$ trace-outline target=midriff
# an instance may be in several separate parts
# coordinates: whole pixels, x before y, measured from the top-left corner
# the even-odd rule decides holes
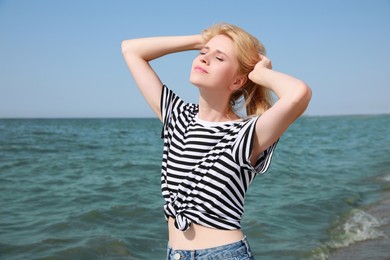
[[[169,240],[169,244],[173,249],[178,250],[196,250],[210,248],[224,245],[236,242],[244,238],[244,236],[241,229],[231,230],[224,230],[209,228],[194,223],[193,222],[188,230],[184,232],[179,230],[175,228],[174,223],[174,219],[170,217],[168,221]]]

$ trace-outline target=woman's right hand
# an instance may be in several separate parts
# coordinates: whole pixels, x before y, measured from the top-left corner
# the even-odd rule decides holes
[[[122,53],[137,85],[147,102],[161,120],[160,102],[163,84],[157,74],[149,63],[150,61],[168,54],[178,52],[190,50],[196,50],[202,48],[203,42],[201,35],[193,35],[189,36],[178,36],[160,37],[144,38],[122,41]]]

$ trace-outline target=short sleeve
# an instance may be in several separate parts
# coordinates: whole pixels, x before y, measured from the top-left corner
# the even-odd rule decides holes
[[[160,103],[160,106],[162,118],[163,127],[161,137],[162,139],[164,135],[164,131],[167,130],[170,124],[172,118],[174,114],[177,114],[177,112],[184,102],[172,91],[165,85],[163,87]]]
[[[278,140],[265,150],[259,157],[254,168],[255,168],[256,172],[261,174],[265,173],[268,169],[271,163],[271,161],[274,151],[279,140],[278,138]]]
[[[250,158],[253,148],[253,142],[255,130],[256,123],[259,117],[254,117],[247,121],[243,127],[240,131],[235,142],[233,146],[233,154],[236,161],[240,166],[246,168],[246,169],[256,173],[261,174],[265,173],[268,169],[270,165],[274,150],[275,150],[278,140],[264,151],[259,157],[255,165],[251,165]]]

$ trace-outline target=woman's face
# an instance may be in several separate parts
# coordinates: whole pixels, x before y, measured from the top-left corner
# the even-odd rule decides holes
[[[190,82],[200,88],[203,88],[219,90],[228,89],[235,80],[238,66],[238,63],[233,41],[228,37],[224,35],[217,35],[209,40],[205,46],[200,51],[199,55],[194,59],[190,76]]]

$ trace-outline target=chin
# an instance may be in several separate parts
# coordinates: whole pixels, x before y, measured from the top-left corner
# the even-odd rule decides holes
[[[207,88],[209,87],[205,85],[195,81],[190,80],[190,83],[199,89],[206,88]]]
[[[198,85],[202,85],[201,82],[202,81],[197,78],[192,76],[191,76],[189,82],[190,80],[190,83],[198,87],[200,86]]]
[[[196,75],[191,75],[190,78],[190,83],[198,87],[199,88],[205,88],[210,87],[209,85],[211,84],[207,84],[209,80],[205,80],[205,79],[200,77]]]

